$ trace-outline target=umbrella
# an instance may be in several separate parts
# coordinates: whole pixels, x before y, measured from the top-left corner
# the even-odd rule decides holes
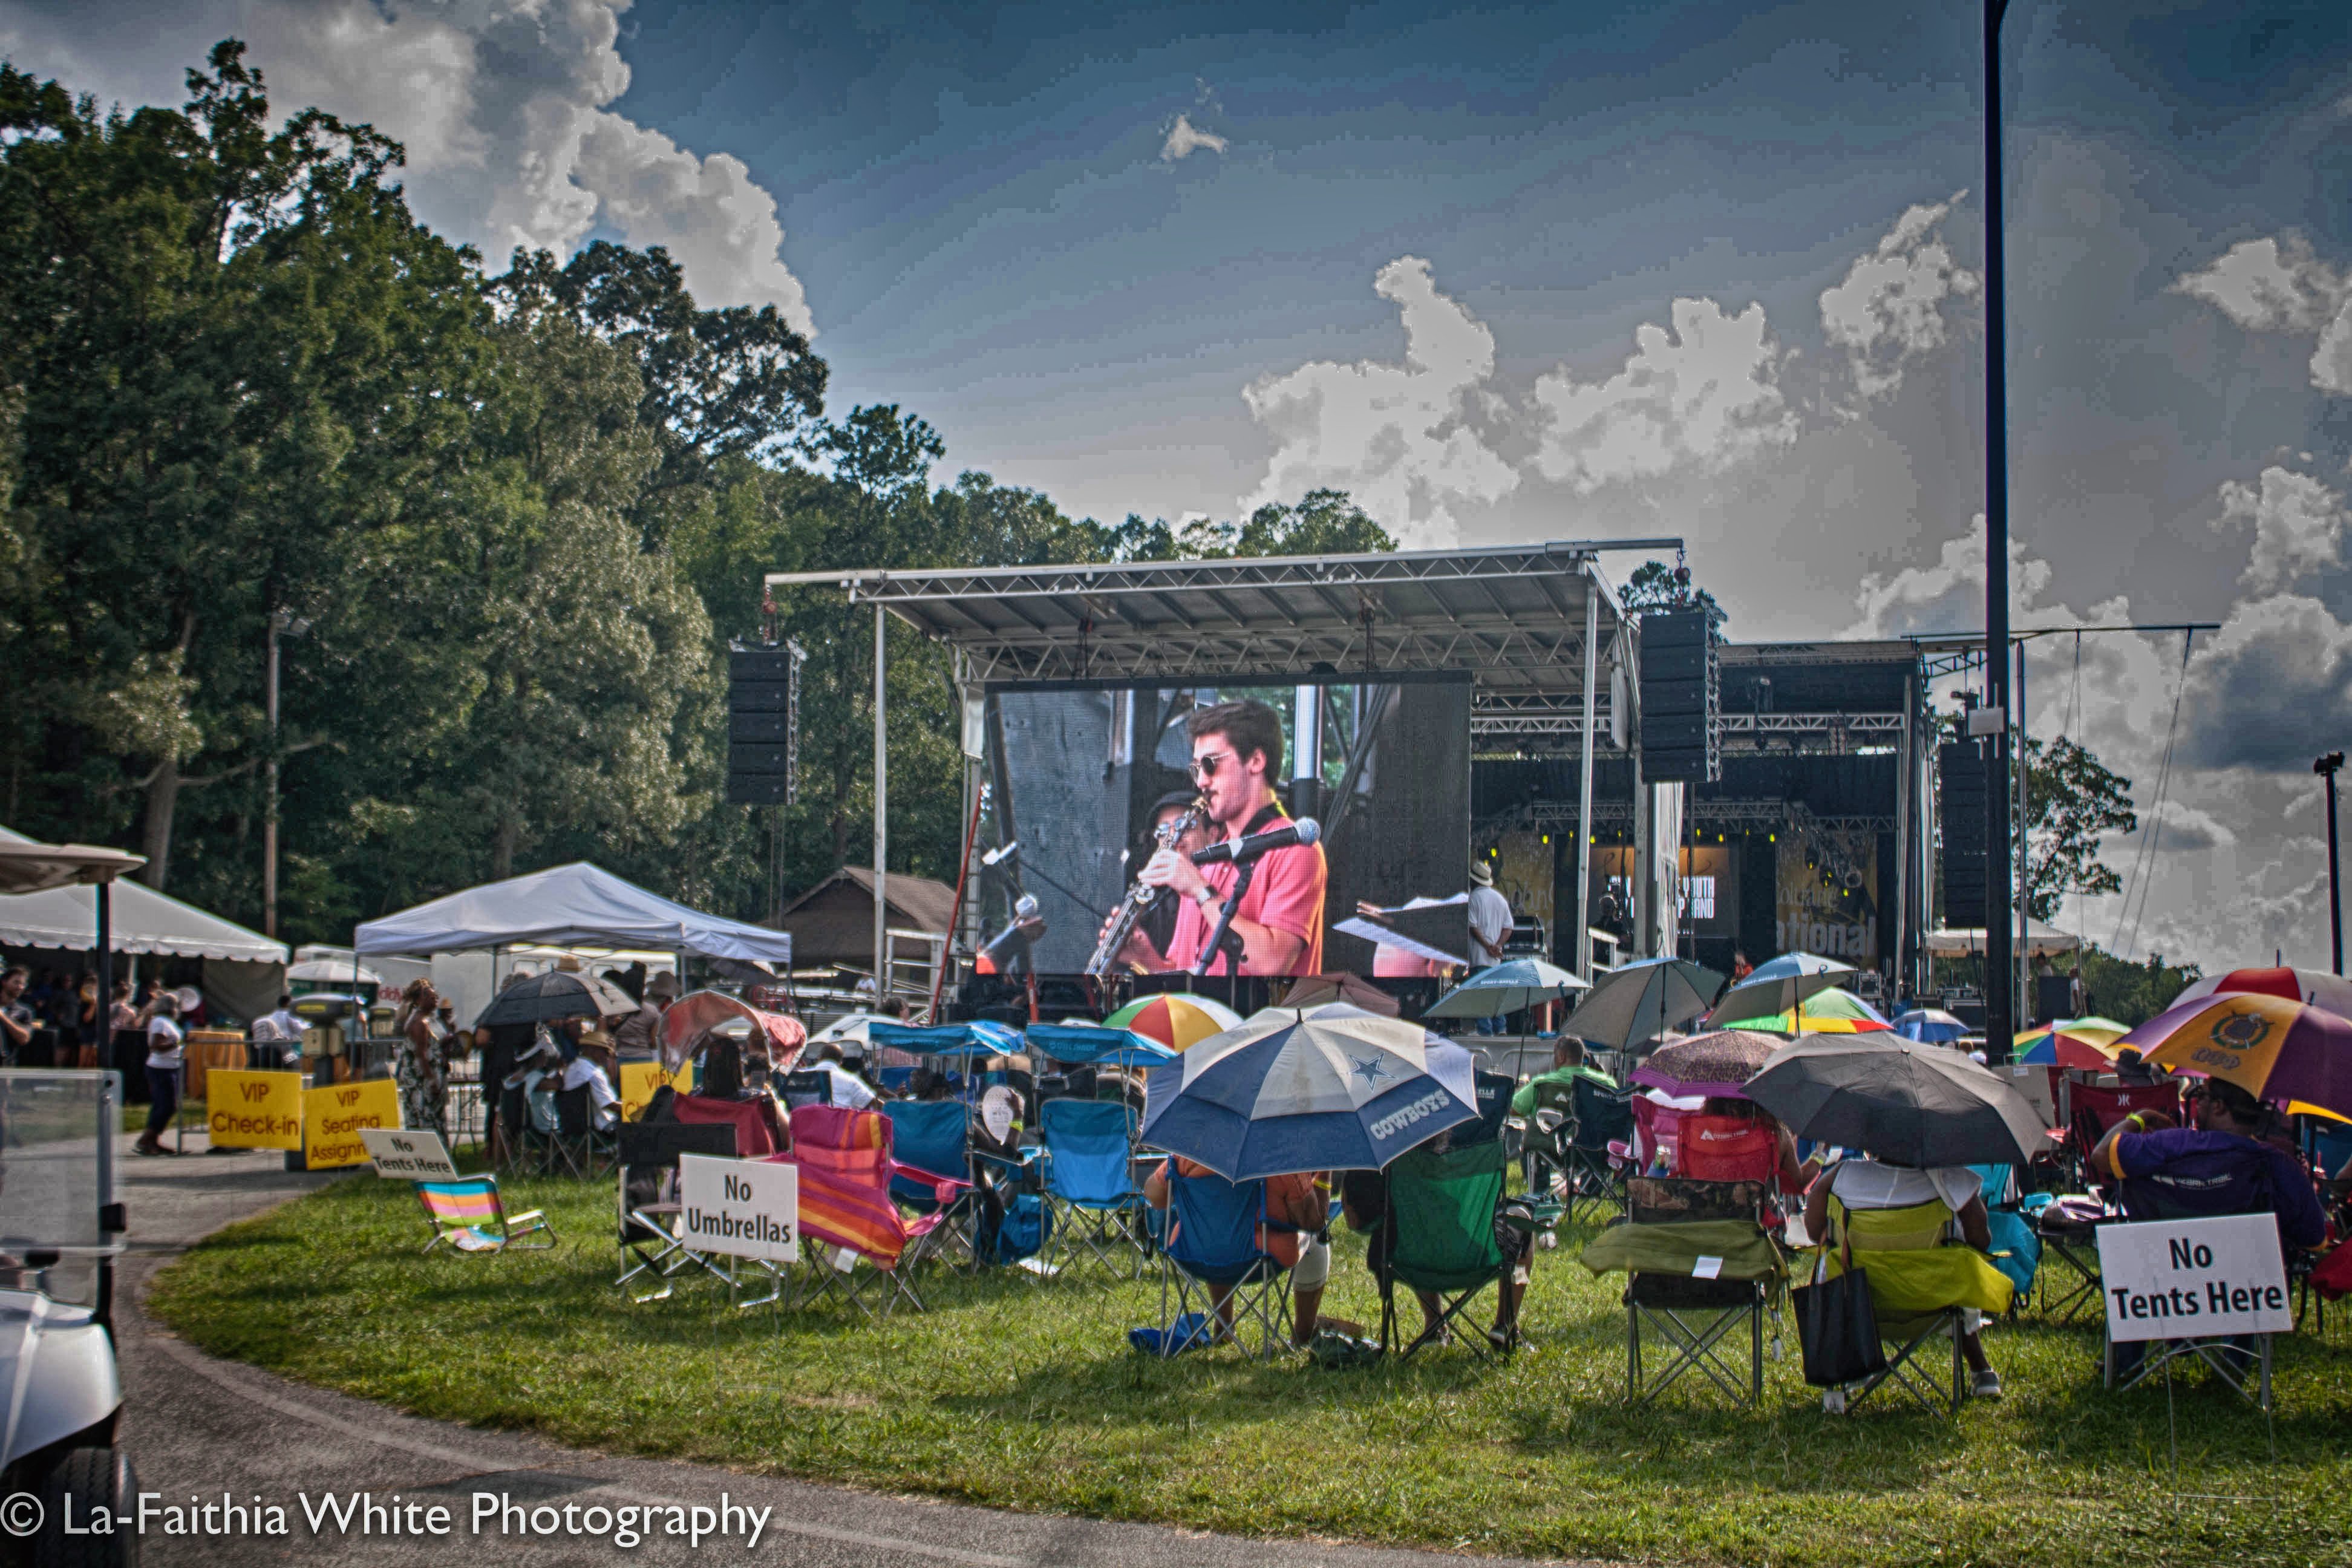
[[[2111,1048],[2116,1041],[2129,1032],[2132,1026],[2099,1016],[2086,1016],[2082,1017],[2059,1022],[2052,1026],[2056,1029]]]
[[[2079,1068],[2098,1071],[2112,1070],[2114,1064],[2113,1049],[2094,1037],[2077,1034],[2065,1026],[2046,1026],[2014,1039],[2012,1059],[2019,1063]]]
[[[1570,991],[1591,989],[1589,984],[1568,971],[1539,959],[1526,957],[1507,960],[1475,973],[1424,1011],[1423,1017],[1497,1017],[1549,1002],[1565,1000]]]
[[[1893,1021],[1894,1031],[1907,1038],[1923,1043],[1948,1044],[1958,1040],[1972,1032],[1964,1021],[1941,1009],[1914,1009],[1901,1015]]]
[[[109,848],[77,844],[51,845],[14,837],[0,842],[0,895],[28,894],[67,886],[105,883],[146,863],[143,857]]]
[[[1198,1163],[1234,1181],[1307,1171],[1379,1168],[1442,1131],[1478,1118],[1466,1051],[1454,1066],[1433,1068],[1420,1026],[1381,1017],[1315,1016],[1271,1009],[1149,1072],[1141,1137],[1146,1143]]]
[[[975,1058],[1018,1054],[1023,1044],[1020,1031],[1008,1025],[987,1019],[940,1026],[918,1026],[877,1020],[866,1027],[869,1046],[899,1048],[919,1056]]]
[[[1725,981],[1723,974],[1695,963],[1671,956],[1632,961],[1608,973],[1581,997],[1564,1027],[1589,1043],[1625,1049],[1705,1014]]]
[[[2178,1005],[2120,1038],[2116,1049],[2136,1048],[2150,1066],[2221,1079],[2257,1097],[2294,1106],[2302,1102],[2344,1115],[2352,1115],[2352,1021],[2322,1008],[2265,993],[2216,993]]]
[[[1137,999],[1109,1015],[1103,1022],[1108,1026],[1128,1028],[1180,1050],[1241,1025],[1241,1016],[1232,1009],[1207,997],[1176,993],[1162,993]]]
[[[1757,1018],[1787,1013],[1801,1001],[1860,973],[1855,967],[1813,954],[1800,952],[1783,954],[1759,966],[1727,994],[1708,1019],[1711,1026],[1718,1028]]]
[[[1890,1163],[1919,1167],[2022,1162],[2045,1142],[2042,1122],[2032,1106],[2002,1078],[1955,1050],[1888,1037],[1831,1037],[1800,1039],[1781,1048],[1746,1086],[1747,1096],[1801,1137],[1862,1151]]]
[[[1773,1036],[1748,1030],[1722,1030],[1694,1037],[1661,1047],[1630,1074],[1633,1082],[1662,1089],[1670,1095],[1747,1098],[1747,1083],[1786,1042]]]
[[[2239,969],[2191,982],[2174,1000],[2173,1006],[2219,993],[2266,994],[2299,1002],[2352,1019],[2352,980],[2318,970],[2284,968]]]
[[[1855,1034],[1893,1031],[1893,1026],[1860,997],[1832,986],[1803,999],[1793,1016],[1787,1010],[1769,1017],[1751,1017],[1741,1021],[1744,1027],[1786,1034]]]
[[[312,959],[290,965],[284,973],[285,981],[331,984],[339,986],[356,984],[385,987],[387,983],[378,973],[352,962],[328,959]]]
[[[555,971],[517,979],[502,989],[477,1020],[477,1027],[583,1017],[629,1016],[638,1011],[638,1004],[609,981],[580,972]]]
[[[1171,1060],[1178,1054],[1172,1047],[1129,1029],[1082,1024],[1033,1024],[1025,1032],[1026,1040],[1037,1054],[1068,1064],[1096,1063],[1121,1067],[1153,1066]]]
[[[694,1056],[698,1044],[706,1042],[709,1035],[737,1020],[765,1036],[772,1071],[789,1071],[809,1038],[804,1025],[797,1018],[755,1009],[735,997],[718,991],[698,990],[674,1001],[664,1012],[656,1043],[663,1069],[673,1077]]]

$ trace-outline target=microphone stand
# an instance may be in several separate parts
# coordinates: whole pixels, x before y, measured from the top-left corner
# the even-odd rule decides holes
[[[1236,862],[1237,874],[1233,889],[1223,902],[1217,919],[1191,973],[1196,976],[1205,975],[1218,954],[1227,949],[1231,924],[1240,901],[1251,885],[1257,861],[1255,858]],[[1229,974],[1238,978],[1242,963],[1242,943],[1234,940],[1230,955]]]

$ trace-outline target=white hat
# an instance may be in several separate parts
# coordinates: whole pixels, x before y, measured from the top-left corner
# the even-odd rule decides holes
[[[1491,888],[1494,884],[1494,878],[1491,869],[1484,861],[1475,860],[1471,863],[1470,875],[1473,882],[1480,886]]]

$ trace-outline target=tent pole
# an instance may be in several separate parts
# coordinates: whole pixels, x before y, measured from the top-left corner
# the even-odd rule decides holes
[[[1581,565],[1585,581],[1580,802],[1578,824],[1575,969],[1580,977],[1590,977],[1591,953],[1590,918],[1590,892],[1594,766],[1595,685],[1597,660],[1596,630],[1599,594],[1589,557]]]
[[[112,1016],[113,973],[110,921],[110,879],[100,879],[95,884],[96,939],[95,964],[98,983],[96,1029],[99,1044],[98,1065],[100,1071],[109,1070],[114,1058]]]
[[[878,599],[875,605],[874,690],[874,756],[873,945],[877,1010],[887,998],[890,984],[887,961],[887,901],[886,888],[887,841],[887,674],[886,613]]]

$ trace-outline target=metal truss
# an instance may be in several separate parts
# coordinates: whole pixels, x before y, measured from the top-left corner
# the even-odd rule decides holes
[[[1130,626],[1118,621],[1079,632],[1047,630],[1012,634],[973,628],[940,634],[966,652],[969,679],[981,683],[1066,679],[1217,679],[1239,674],[1334,678],[1421,671],[1467,671],[1517,689],[1577,692],[1580,685],[1581,628],[1517,624],[1504,620],[1446,626],[1406,625],[1284,626],[1268,619],[1237,626]]]
[[[1722,832],[1787,832],[1796,836],[1813,831],[1860,831],[1891,833],[1897,829],[1894,814],[1817,815],[1802,803],[1751,799],[1685,798],[1686,819],[1692,827]],[[1529,801],[1475,826],[1475,834],[1479,837],[1517,830],[1573,830],[1579,816],[1574,801],[1545,800]],[[1594,802],[1594,827],[1628,831],[1633,822],[1633,804],[1625,801]]]

